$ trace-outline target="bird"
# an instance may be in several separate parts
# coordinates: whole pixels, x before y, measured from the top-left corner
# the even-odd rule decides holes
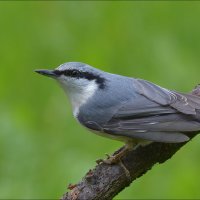
[[[137,146],[154,142],[169,143],[183,143],[189,140],[192,133],[200,131],[200,97],[194,93],[184,93],[178,92],[164,88],[146,80],[109,73],[93,67],[87,64],[79,62],[67,62],[52,70],[44,69],[34,70],[40,74],[55,79],[63,89],[69,98],[72,106],[73,115],[82,126],[99,135],[124,142],[125,144],[124,148],[115,155],[110,156],[102,162],[109,164],[116,163],[129,151]]]

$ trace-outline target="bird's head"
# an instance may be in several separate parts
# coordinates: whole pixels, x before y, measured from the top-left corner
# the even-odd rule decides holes
[[[61,65],[57,68],[53,70],[40,69],[34,71],[42,75],[50,77],[57,80],[60,83],[62,87],[67,89],[69,90],[74,89],[83,90],[92,85],[96,85],[100,88],[103,89],[105,86],[105,80],[103,76],[102,77],[103,72],[90,66],[86,64],[77,62],[69,62]]]
[[[69,62],[61,65],[57,68],[53,70],[48,70],[44,69],[36,70],[34,71],[42,75],[50,77],[58,81],[58,82],[69,96],[73,105],[73,107],[75,107],[79,104],[81,104],[94,94],[96,90],[105,88],[105,81],[104,74],[105,73],[100,70],[94,68],[86,64],[77,62]]]

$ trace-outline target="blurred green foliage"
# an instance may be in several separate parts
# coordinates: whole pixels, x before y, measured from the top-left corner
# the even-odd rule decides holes
[[[0,198],[39,198],[59,198],[66,190],[67,184],[77,182],[87,171],[95,165],[95,160],[103,157],[105,153],[111,153],[123,144],[122,143],[97,136],[89,132],[82,127],[73,119],[69,103],[63,92],[54,81],[38,75],[32,71],[37,68],[53,68],[64,62],[73,61],[81,61],[110,72],[146,79],[165,87],[181,91],[190,91],[200,80],[200,2],[175,2],[123,1],[113,2],[88,1],[83,2],[73,1],[37,1],[31,2],[19,1],[0,1],[0,8],[0,110]],[[169,161],[162,165],[158,165],[119,194],[115,199],[162,198],[200,198],[199,186],[200,182],[200,136],[196,138],[182,149]]]

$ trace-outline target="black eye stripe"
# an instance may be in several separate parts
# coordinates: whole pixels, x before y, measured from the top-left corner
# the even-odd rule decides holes
[[[62,75],[74,77],[78,77],[81,73],[80,71],[76,70],[66,70],[62,71],[58,70],[54,70],[54,73],[57,75]]]
[[[54,70],[54,73],[58,75],[62,75],[72,77],[76,77],[77,79],[82,78],[89,80],[95,80],[96,82],[99,86],[99,88],[103,89],[104,87],[105,89],[105,79],[102,77],[98,75],[96,75],[90,72],[82,72],[78,70],[75,70],[69,69],[67,70],[62,71],[56,70]]]
[[[52,71],[57,75],[62,75],[63,73],[64,72],[57,70]]]
[[[66,70],[61,73],[66,76],[75,77],[79,78],[79,77],[81,73],[80,71],[76,70]]]

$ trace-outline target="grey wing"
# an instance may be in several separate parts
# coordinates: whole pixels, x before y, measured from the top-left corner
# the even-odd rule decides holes
[[[134,87],[137,93],[142,95],[148,98],[148,99],[157,103],[164,106],[169,106],[176,109],[177,110],[182,113],[187,114],[196,115],[196,110],[200,109],[200,97],[195,95],[189,94],[184,94],[173,91],[171,91],[156,85],[150,82],[140,79],[134,79]]]
[[[200,98],[191,94],[182,94],[175,92],[173,92],[143,80],[137,80],[135,85],[138,96],[137,98],[130,100],[120,107],[109,121],[100,128],[105,132],[117,136],[123,136],[131,138],[135,138],[153,141],[174,143],[183,142],[189,140],[189,137],[183,134],[189,132],[195,132],[200,130],[200,121],[195,117],[197,109],[200,109]]]

